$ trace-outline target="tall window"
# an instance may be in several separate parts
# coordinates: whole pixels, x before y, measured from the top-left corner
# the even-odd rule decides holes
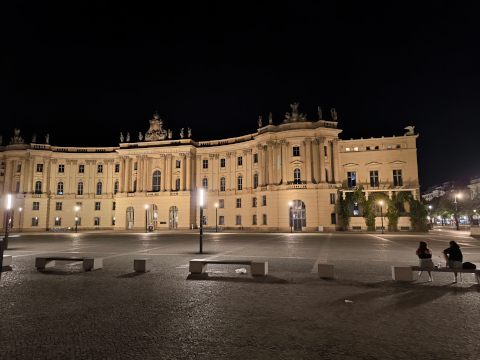
[[[258,174],[256,173],[254,174],[253,183],[253,188],[256,189],[258,188]]]
[[[95,217],[94,221],[94,225],[97,226],[101,225],[100,224],[100,219],[99,217]]]
[[[205,191],[208,191],[208,179],[206,178],[205,177],[202,181],[202,186]]]
[[[77,188],[77,195],[83,195],[83,182],[79,182]]]
[[[59,182],[57,185],[57,195],[63,195],[63,182]]]
[[[112,226],[115,226],[116,221],[116,217],[112,217]]]
[[[161,187],[161,172],[157,170],[153,173],[152,186],[152,190],[155,191],[160,191]]]
[[[243,188],[243,178],[240,174],[240,176],[238,176],[237,187],[238,190],[242,190]]]
[[[18,164],[17,167],[17,172],[21,172],[21,164]]]
[[[237,198],[236,201],[236,206],[237,208],[241,208],[241,198]]]
[[[84,173],[84,168],[86,167],[82,164],[80,165],[79,166],[78,172],[80,173]]]
[[[263,214],[263,225],[267,225],[267,214]]]
[[[301,180],[301,176],[300,169],[298,169],[298,168],[294,170],[294,183],[296,184],[300,184]]]
[[[116,202],[113,202],[112,209],[112,210],[116,210]]]
[[[20,191],[20,182],[17,182],[16,185],[16,193],[19,193]]]
[[[39,210],[39,202],[33,202],[33,208],[31,209],[35,210]]]
[[[133,192],[136,192],[137,190],[137,180],[135,179],[133,183]]]
[[[294,146],[293,149],[293,156],[300,156],[300,147],[298,146]]]
[[[252,201],[252,205],[253,207],[257,207],[257,198],[255,197],[253,197]]]
[[[226,162],[225,158],[221,158],[223,159],[220,159],[220,166],[221,168],[225,168],[226,166]]]
[[[347,174],[348,182],[348,186],[349,188],[356,187],[356,172],[348,172]]]
[[[37,172],[43,172],[43,164],[37,164]]]
[[[119,183],[117,180],[114,185],[114,194],[117,194],[119,191]]]
[[[324,146],[324,155],[327,156],[328,156],[327,147],[328,146]]]
[[[252,225],[257,225],[257,215],[253,215]]]
[[[97,195],[101,195],[102,193],[102,184],[103,183],[99,182],[97,184]]]
[[[395,186],[403,186],[402,171],[403,170],[393,170],[394,187]]]
[[[95,202],[95,210],[98,211],[101,209],[101,203],[99,202]]]
[[[61,218],[57,217],[55,219],[55,226],[61,226]]]
[[[120,164],[115,164],[115,171],[117,174],[120,170]]]
[[[63,165],[65,164],[59,164],[58,168],[58,172],[60,173],[64,173],[65,166]]]
[[[336,215],[335,213],[331,213],[331,224],[334,225],[336,224]]]
[[[267,205],[267,196],[265,195],[263,195],[262,200],[262,205],[265,206]]]
[[[134,162],[134,170],[137,170],[138,168],[138,166],[137,162]]]
[[[220,180],[220,191],[223,191],[221,192],[225,191],[225,185],[226,181],[224,177],[223,176]]]
[[[241,225],[241,217],[242,216],[238,215],[236,217],[236,225]]]
[[[224,218],[224,216],[219,216],[219,225],[225,225]]]
[[[203,169],[208,169],[208,161],[209,160],[205,159],[203,161]]]
[[[379,182],[378,171],[370,171],[370,186],[373,187],[379,187]]]
[[[180,180],[178,177],[176,180],[176,190],[179,191],[180,189]]]
[[[219,199],[219,208],[222,209],[224,208],[224,199]]]
[[[253,154],[253,161],[254,163],[258,163],[258,153],[254,153],[256,154]]]
[[[335,204],[335,193],[331,193],[330,196],[330,204]]]
[[[97,168],[97,172],[99,173],[103,173],[103,165],[98,165]]]
[[[237,158],[237,162],[238,166],[242,166],[243,164],[243,158],[244,157],[240,156]]]
[[[37,181],[35,185],[35,193],[37,194],[41,194],[42,192],[42,183],[41,181]]]
[[[325,169],[325,180],[328,184],[329,180],[328,173],[328,169]]]
[[[38,217],[33,217],[32,220],[32,226],[38,226]]]
[[[181,160],[176,160],[176,168],[180,168],[181,166]]]

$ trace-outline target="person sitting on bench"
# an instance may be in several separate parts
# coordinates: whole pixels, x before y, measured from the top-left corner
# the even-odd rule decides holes
[[[432,250],[428,248],[428,244],[424,241],[420,241],[418,249],[416,251],[416,255],[418,256],[419,260],[419,266],[421,267],[430,268],[434,268],[434,264],[432,260]],[[432,276],[430,271],[428,271],[429,279],[430,282],[433,281]],[[418,275],[421,276],[421,270]]]
[[[463,255],[458,244],[454,241],[450,241],[450,247],[444,250],[443,254],[445,258],[447,267],[454,269],[462,269]],[[457,274],[455,271],[454,276],[455,274],[455,280],[453,281],[457,282]]]

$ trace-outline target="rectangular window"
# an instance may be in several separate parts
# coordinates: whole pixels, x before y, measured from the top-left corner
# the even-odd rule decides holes
[[[113,202],[113,209],[111,210],[116,210],[116,202]]]
[[[254,163],[258,163],[258,153],[254,153],[256,154],[253,154],[253,161]]]
[[[257,199],[255,196],[253,199],[253,204],[252,205],[253,207],[257,207]]]
[[[98,202],[95,202],[95,209],[96,211],[100,210],[100,204],[102,203]]]
[[[239,199],[236,199],[236,206],[237,208],[241,208],[241,198],[237,198]]]
[[[82,208],[82,202],[77,202],[76,205],[79,209],[80,211]]]
[[[115,226],[116,217],[113,217],[112,220],[112,226]]]
[[[137,162],[134,162],[134,171],[136,171],[138,167],[138,166]]]
[[[55,219],[55,226],[61,226],[61,218],[57,217]]]
[[[263,214],[263,225],[267,225],[267,214]]]
[[[335,193],[331,193],[330,196],[330,204],[335,204]]]
[[[347,173],[348,181],[348,186],[349,188],[356,187],[356,172],[349,172]]]
[[[208,169],[208,161],[209,160],[205,159],[203,161],[203,169]]]
[[[263,206],[266,206],[267,204],[267,199],[266,195],[263,195],[262,202]]]
[[[97,168],[97,172],[99,173],[103,173],[103,165],[98,165]]]
[[[43,164],[37,164],[37,172],[43,172]]]
[[[33,210],[39,210],[39,202],[33,202]]]
[[[219,208],[222,209],[224,208],[224,199],[220,199],[219,202]]]
[[[77,217],[77,222],[76,220],[77,226],[81,226],[81,218],[79,217]]]
[[[403,186],[402,171],[403,170],[393,170],[394,187],[395,186]]]
[[[79,165],[78,173],[79,172],[80,173],[84,173],[84,168],[86,167],[82,164],[83,165]]]
[[[59,164],[58,171],[60,173],[64,173],[64,168],[65,170],[64,164]]]
[[[221,168],[225,168],[226,167],[226,163],[225,158],[221,158],[223,159],[220,159],[220,166]]]
[[[333,213],[331,215],[331,223],[332,225],[336,225],[336,215],[337,214]]]
[[[181,161],[180,160],[176,160],[176,168],[180,168],[181,166]]]
[[[101,225],[100,224],[100,219],[99,217],[95,217],[94,221],[94,225],[97,226]]]
[[[379,182],[378,171],[370,171],[370,186],[373,187],[379,187]]]
[[[33,217],[32,220],[32,226],[38,226],[38,217]]]
[[[224,218],[224,216],[219,216],[219,225],[225,225]]]
[[[62,202],[56,202],[56,210],[58,211],[62,211]]]
[[[120,169],[120,164],[115,164],[115,172],[118,173],[119,173]]]
[[[293,156],[300,156],[300,147],[298,146],[294,146],[293,149]]]
[[[237,158],[237,162],[238,166],[242,166],[243,164],[243,158],[244,157],[240,156]]]
[[[257,215],[253,215],[252,225],[257,225]]]
[[[17,172],[21,172],[21,164],[18,164],[17,167]]]
[[[328,146],[324,146],[324,155],[327,156],[328,156],[327,147]]]
[[[241,225],[241,217],[242,216],[238,215],[236,217],[236,225]]]

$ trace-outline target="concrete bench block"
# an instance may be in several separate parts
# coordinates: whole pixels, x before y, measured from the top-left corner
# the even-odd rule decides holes
[[[254,276],[265,276],[268,272],[268,263],[267,261],[265,262],[251,262],[251,266],[250,264],[251,270],[251,274]]]
[[[413,272],[411,267],[410,266],[406,267],[397,267],[393,265],[392,266],[392,276],[393,280],[400,282],[412,282],[413,280]]]
[[[55,265],[55,260],[47,260],[47,258],[39,258],[37,257],[35,261],[35,265],[37,269],[44,269],[48,267],[54,267]]]
[[[85,258],[83,261],[83,268],[86,270],[91,270],[98,269],[102,268],[103,263],[103,259],[101,258]]]
[[[134,262],[134,271],[139,272],[147,272],[151,270],[152,266],[152,259],[150,258],[147,258],[143,259],[135,259]]]
[[[195,274],[202,274],[206,272],[206,264],[204,264],[205,259],[192,259],[194,260],[190,260],[189,267],[189,269],[190,273]]]
[[[12,255],[3,255],[3,267],[13,266],[12,265]]]
[[[318,264],[318,276],[321,278],[333,278],[335,277],[334,270],[334,264]]]

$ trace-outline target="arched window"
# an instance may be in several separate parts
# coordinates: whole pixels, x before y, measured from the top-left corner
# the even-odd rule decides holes
[[[83,182],[79,182],[78,184],[77,191],[77,195],[83,195]]]
[[[20,182],[17,182],[16,185],[16,193],[19,193],[20,191]]]
[[[152,190],[155,191],[160,191],[161,187],[161,172],[157,170],[153,173],[152,188]]]
[[[99,195],[103,194],[102,193],[102,184],[103,183],[99,182],[97,184],[97,190],[96,194]]]
[[[220,191],[225,191],[225,185],[226,181],[224,177],[223,176],[220,180]]]
[[[206,178],[205,177],[202,181],[202,186],[205,191],[208,191],[208,179]]]
[[[300,169],[296,168],[295,170],[294,168],[294,184],[300,184],[301,180],[301,174]]]
[[[133,185],[133,192],[136,192],[137,190],[137,180],[134,180]]]
[[[253,183],[253,188],[256,189],[258,188],[258,174],[256,173],[254,174]]]
[[[237,184],[237,188],[238,190],[242,190],[243,188],[243,179],[242,175],[239,175],[238,177]]]
[[[57,185],[57,195],[63,195],[63,182],[59,182]]]
[[[35,185],[35,193],[37,194],[41,194],[42,192],[42,183],[41,181],[37,181]]]
[[[116,181],[114,187],[114,194],[117,194],[119,191],[119,183],[120,182]]]
[[[180,189],[180,180],[178,177],[176,180],[176,191],[179,191]]]

